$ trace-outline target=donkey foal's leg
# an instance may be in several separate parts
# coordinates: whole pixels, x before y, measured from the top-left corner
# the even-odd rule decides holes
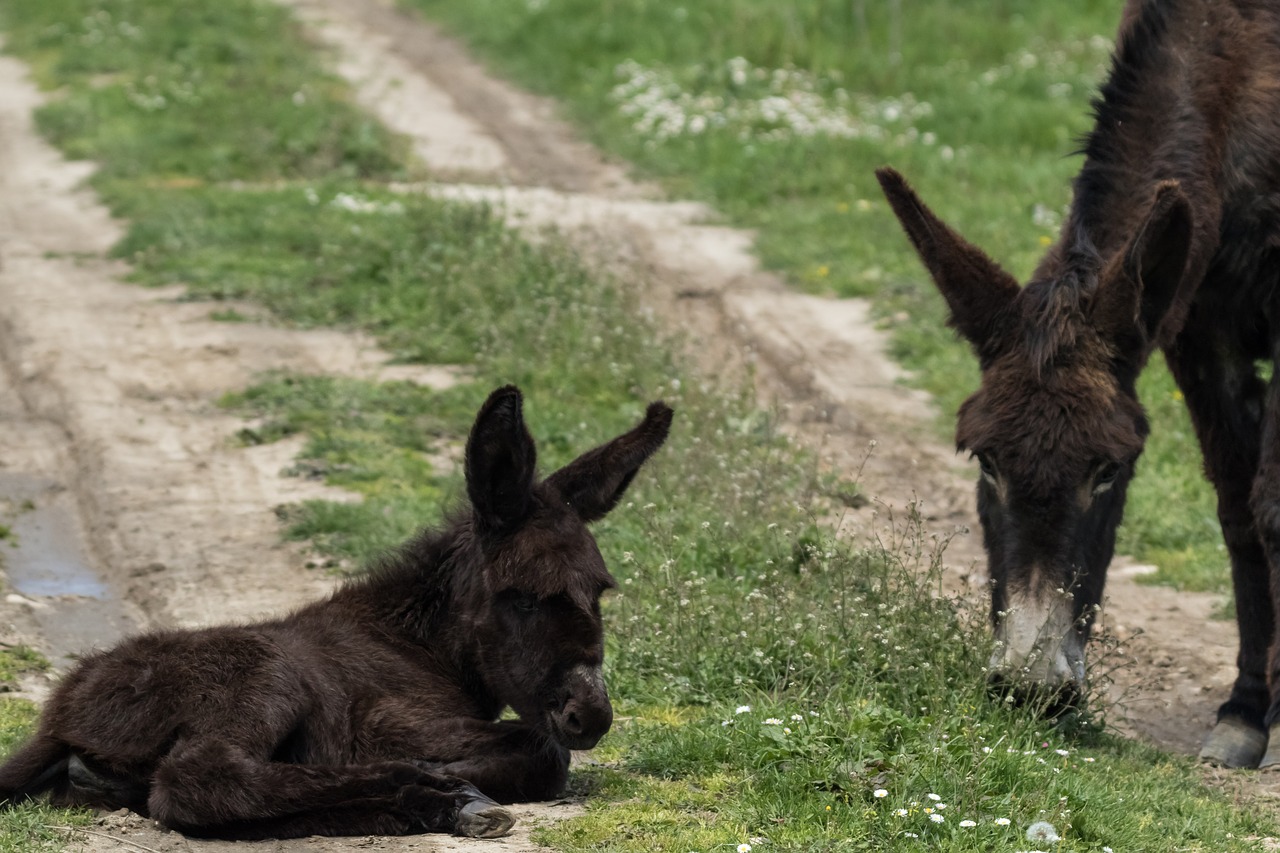
[[[371,834],[398,835],[437,832],[468,834],[502,834],[514,821],[490,810],[497,807],[464,782],[403,762],[332,766],[292,764],[267,761],[221,741],[204,740],[177,746],[158,768],[148,803],[152,817],[166,825],[192,835],[232,839],[248,839]]]
[[[457,718],[438,722],[431,726],[423,740],[431,745],[420,752],[419,766],[466,781],[499,803],[542,801],[554,799],[562,793],[567,782],[570,752],[529,725],[517,720],[493,722],[468,718]]]

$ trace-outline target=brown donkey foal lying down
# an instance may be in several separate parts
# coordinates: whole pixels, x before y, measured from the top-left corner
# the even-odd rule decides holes
[[[48,791],[52,802],[133,810],[190,835],[233,839],[438,832],[490,837],[507,833],[514,819],[496,803],[553,798],[566,783],[570,749],[590,749],[610,728],[613,714],[601,674],[603,646],[599,596],[614,583],[586,525],[614,508],[640,467],[665,442],[673,411],[660,402],[650,404],[642,424],[537,482],[534,444],[523,420],[521,392],[508,386],[494,391],[479,412],[466,446],[465,474],[470,507],[440,532],[423,532],[372,571],[285,618],[258,624],[151,633],[87,657],[67,675],[45,707],[38,732],[0,768],[0,799],[12,804]],[[521,719],[497,720],[507,706]]]

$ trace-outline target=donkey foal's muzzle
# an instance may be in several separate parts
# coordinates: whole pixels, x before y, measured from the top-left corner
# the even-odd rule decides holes
[[[581,665],[568,672],[561,695],[564,699],[558,708],[553,708],[549,715],[552,730],[557,740],[566,748],[578,750],[591,749],[607,732],[612,725],[613,713],[600,667]]]

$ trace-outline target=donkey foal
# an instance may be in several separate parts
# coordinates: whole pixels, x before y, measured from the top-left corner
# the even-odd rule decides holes
[[[465,468],[469,506],[440,532],[424,532],[331,596],[278,620],[258,624],[148,633],[86,658],[64,679],[44,709],[37,733],[0,768],[0,803],[16,803],[47,792],[52,803],[130,809],[190,835],[234,839],[439,832],[488,837],[506,834],[515,821],[498,803],[553,798],[566,784],[570,749],[591,749],[612,725],[612,711],[601,674],[603,643],[599,596],[614,583],[586,526],[614,508],[640,467],[665,442],[673,410],[654,402],[637,428],[581,456],[539,483],[535,476],[535,445],[523,422],[521,392],[510,386],[495,390],[480,410],[467,442]],[[520,720],[497,720],[507,706]]]

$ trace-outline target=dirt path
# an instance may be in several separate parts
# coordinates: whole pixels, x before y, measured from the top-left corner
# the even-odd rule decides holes
[[[134,627],[239,620],[287,609],[326,590],[331,581],[306,569],[300,549],[280,543],[275,505],[337,493],[305,480],[278,476],[297,449],[289,442],[244,450],[227,442],[240,424],[210,402],[268,368],[378,376],[385,360],[369,340],[334,332],[300,332],[210,321],[208,305],[178,302],[179,290],[147,290],[121,283],[124,267],[102,259],[120,230],[91,195],[75,188],[88,169],[65,161],[34,135],[29,114],[39,99],[19,63],[0,57],[0,491],[14,502],[0,508],[0,521],[13,523],[25,545],[5,554],[13,593],[0,603],[0,642],[35,637],[60,660],[92,640],[104,645]],[[633,182],[556,119],[553,107],[491,78],[450,40],[382,0],[278,0],[294,8],[316,40],[332,48],[335,67],[354,83],[361,103],[410,138],[437,182],[403,190],[489,201],[531,234],[550,224],[574,238],[595,261],[634,285],[653,310],[685,330],[711,364],[751,365],[796,434],[844,471],[862,467],[871,441],[877,445],[860,478],[875,503],[845,519],[850,535],[870,535],[889,513],[920,497],[929,526],[943,536],[974,525],[971,479],[934,431],[929,400],[903,388],[863,302],[792,294],[750,256],[751,234],[715,225],[715,213],[698,204],[664,202],[658,189]],[[1219,601],[1135,584],[1142,567],[1116,566],[1103,622],[1125,652],[1094,665],[1128,661],[1116,674],[1117,722],[1167,748],[1193,753],[1233,677],[1234,627],[1208,617]],[[527,810],[523,833],[496,845],[442,838],[317,840],[247,846],[266,850],[447,849],[519,851],[530,847],[528,825],[573,809],[554,805]],[[163,833],[136,817],[109,816],[80,841],[84,849],[118,849],[118,838],[163,851],[203,851],[224,847]],[[947,558],[956,575],[980,582],[980,544],[972,533],[955,538]],[[448,383],[451,372],[423,370],[419,381]],[[80,542],[60,552],[39,542]]]

